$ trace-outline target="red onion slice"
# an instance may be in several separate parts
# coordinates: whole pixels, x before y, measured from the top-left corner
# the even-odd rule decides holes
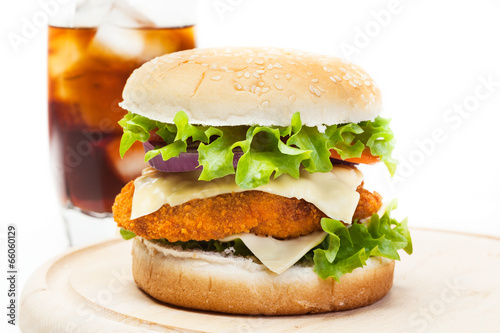
[[[190,152],[180,153],[178,157],[173,157],[166,161],[162,160],[161,154],[154,157],[147,162],[154,168],[160,171],[169,172],[184,172],[197,170],[201,170],[204,168],[200,165],[198,168],[199,163],[198,158],[198,152],[196,151]],[[240,151],[235,151],[233,159],[233,165],[235,169],[240,158],[244,153]],[[155,149],[155,145],[149,141],[143,143],[144,148],[145,152]]]

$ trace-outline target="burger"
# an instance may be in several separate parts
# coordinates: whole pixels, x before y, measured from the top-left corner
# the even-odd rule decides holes
[[[387,119],[380,117],[381,99],[379,90],[369,75],[358,67],[335,57],[275,48],[214,48],[183,51],[158,57],[133,72],[125,85],[121,107],[129,111],[120,122],[124,130],[120,146],[122,157],[135,141],[143,142],[150,167],[123,188],[113,204],[114,217],[124,239],[133,239],[133,276],[138,287],[157,300],[180,307],[236,314],[288,315],[346,310],[374,303],[388,293],[393,283],[394,261],[400,259],[398,250],[413,252],[406,219],[400,222],[390,216],[396,202],[383,203],[382,195],[364,188],[363,174],[357,166],[382,162],[393,175],[397,163],[391,156],[395,141]]]

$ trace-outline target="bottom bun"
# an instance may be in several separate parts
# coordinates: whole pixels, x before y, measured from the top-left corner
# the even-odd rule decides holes
[[[135,236],[133,247],[133,274],[135,281],[140,288],[155,299],[174,305],[187,308],[237,314],[287,315],[347,310],[372,304],[387,294],[393,284],[394,260],[377,257],[372,257],[367,261],[368,265],[362,268],[357,268],[351,273],[343,275],[338,283],[331,278],[324,280],[318,277],[310,266],[295,265],[280,275],[275,274],[262,265],[249,258],[244,258],[223,253],[205,252],[198,250],[183,250]]]

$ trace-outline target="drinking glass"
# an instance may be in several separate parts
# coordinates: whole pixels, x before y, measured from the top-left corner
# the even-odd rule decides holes
[[[125,82],[134,69],[156,56],[195,47],[194,31],[196,0],[68,0],[57,8],[57,13],[50,20],[48,30],[48,113],[51,162],[70,245],[76,245],[111,237],[116,234],[116,226],[112,219],[111,209],[115,197],[126,183],[138,176],[145,165],[142,145],[137,144],[121,159],[118,151],[122,131],[117,122],[127,113],[118,105]]]

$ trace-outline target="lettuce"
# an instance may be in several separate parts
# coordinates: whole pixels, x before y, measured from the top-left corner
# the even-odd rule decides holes
[[[217,240],[201,241],[195,241],[193,240],[185,242],[179,241],[174,242],[170,242],[165,238],[154,240],[155,241],[164,244],[176,247],[180,247],[184,250],[197,249],[205,251],[218,252],[223,252],[227,249],[231,249],[232,254],[234,255],[246,257],[247,256],[253,256],[253,254],[246,246],[241,239],[236,239],[232,241],[226,242],[221,242]]]
[[[314,270],[321,278],[325,279],[331,277],[338,281],[342,275],[352,272],[356,268],[366,265],[366,260],[372,256],[379,256],[395,260],[400,260],[398,250],[402,249],[410,255],[413,251],[411,239],[407,224],[407,217],[401,222],[397,221],[390,216],[392,210],[397,207],[397,203],[394,199],[388,206],[382,217],[375,213],[366,224],[354,223],[349,227],[344,226],[341,222],[333,219],[325,218],[321,219],[321,224],[324,231],[328,233],[324,241],[316,248],[312,250],[313,254],[312,259],[314,263]],[[305,257],[311,258],[310,254]]]
[[[199,162],[203,169],[199,179],[207,181],[235,173],[237,185],[245,189],[252,189],[268,183],[271,177],[276,178],[285,173],[298,178],[301,165],[309,172],[327,172],[331,170],[330,149],[334,149],[343,159],[360,157],[366,146],[374,156],[379,156],[393,176],[395,172],[396,162],[391,156],[395,141],[394,136],[389,126],[389,120],[378,117],[372,121],[327,126],[324,134],[315,127],[307,127],[302,125],[299,113],[294,114],[288,127],[239,126],[229,127],[212,127],[191,125],[185,112],[179,111],[173,119],[173,125],[151,120],[129,112],[119,122],[124,131],[120,145],[121,157],[137,141],[144,142],[148,140],[153,129],[167,144],[149,151],[145,156],[146,161],[160,154],[165,161],[186,151],[188,143],[198,144]],[[234,149],[241,149],[243,153],[235,170],[233,164]]]
[[[128,240],[133,238],[137,235],[134,232],[130,231],[127,230],[122,227],[121,229],[120,227],[120,234],[124,240]]]
[[[222,252],[228,249],[232,248],[233,254],[240,256],[252,256],[253,254],[246,246],[241,239],[236,239],[232,241],[226,242],[220,242],[219,240],[199,241],[192,240],[185,242],[179,241],[171,242],[164,238],[152,240],[153,241],[175,247],[180,247],[184,250],[195,249],[199,249],[205,251]],[[120,230],[120,234],[124,240],[128,240],[137,237],[135,233],[127,230],[122,227]]]

